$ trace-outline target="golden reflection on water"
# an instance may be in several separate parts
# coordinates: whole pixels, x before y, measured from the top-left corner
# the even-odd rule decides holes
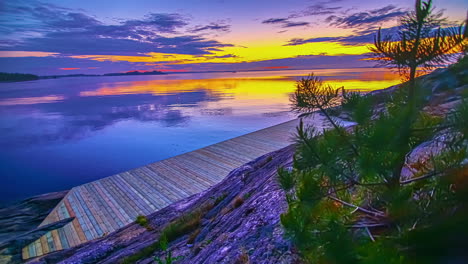
[[[1,100],[0,101],[0,106],[17,105],[28,105],[44,103],[54,103],[65,99],[65,97],[63,96],[49,95],[50,96],[32,97],[12,98]]]
[[[84,91],[79,94],[82,96],[102,96],[132,94],[145,94],[164,95],[203,90],[207,92],[211,95],[222,95],[231,96],[241,100],[245,99],[254,100],[284,100],[284,96],[294,91],[295,87],[295,80],[310,73],[307,69],[299,71],[250,72],[236,73],[221,73],[211,79],[200,79],[152,80],[126,82],[110,83],[106,84],[94,91]],[[386,69],[366,68],[361,69],[314,70],[315,74],[324,78],[325,81],[333,86],[339,87],[343,86],[349,90],[371,91],[388,87],[400,83],[400,77],[396,74]]]

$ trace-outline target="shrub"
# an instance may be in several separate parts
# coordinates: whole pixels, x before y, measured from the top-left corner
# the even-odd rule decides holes
[[[369,100],[354,97],[355,106],[352,112],[358,122],[351,133],[339,128],[326,131],[320,136],[311,128],[305,128],[302,121],[296,132],[297,145],[293,171],[278,170],[278,179],[286,194],[289,209],[281,217],[281,223],[306,262],[315,263],[442,263],[450,260],[450,252],[455,252],[453,258],[464,256],[461,244],[467,244],[468,227],[460,223],[467,217],[468,187],[467,147],[468,141],[466,125],[468,118],[468,101],[464,100],[445,120],[431,116],[421,111],[427,97],[415,94],[413,104],[409,104],[409,95],[403,92],[395,92],[386,104],[386,109],[373,120],[368,111],[363,111],[359,105],[369,105]],[[408,180],[401,180],[400,175],[408,153],[415,147],[442,131],[449,133],[445,136],[447,148],[438,155],[434,155],[429,162],[420,168],[419,174]],[[317,101],[321,113],[327,113],[327,101]],[[430,237],[436,237],[440,242],[435,241]],[[335,122],[333,118],[328,118],[329,122]]]

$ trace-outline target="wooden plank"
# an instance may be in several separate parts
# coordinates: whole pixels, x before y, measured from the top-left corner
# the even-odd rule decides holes
[[[166,160],[162,162],[149,167],[153,170],[165,184],[162,189],[168,189],[172,190],[172,192],[177,194],[177,196],[169,197],[172,201],[179,199],[184,195],[190,196],[194,191],[206,188],[209,183],[204,181],[195,181],[199,176],[192,170],[188,168],[182,166],[182,164]],[[179,177],[183,175],[186,177]]]
[[[121,217],[118,210],[116,210],[114,205],[112,203],[104,194],[99,188],[98,185],[93,183],[88,186],[91,190],[93,192],[98,196],[97,199],[96,199],[100,210],[103,210],[109,220],[107,221],[111,224],[112,230],[108,230],[108,232],[110,232],[119,228],[123,226]]]
[[[68,198],[69,203],[74,211],[79,224],[81,226],[83,233],[85,236],[85,241],[88,241],[93,239],[93,234],[90,227],[91,223],[87,218],[81,206],[81,204],[75,196],[75,192],[74,191],[72,196],[71,194]]]
[[[108,203],[118,217],[119,219],[119,223],[120,227],[124,226],[126,222],[126,221],[129,217],[121,207],[115,200],[113,196],[109,193],[107,189],[103,188],[102,182],[95,182],[95,184],[99,192],[101,192],[103,196],[107,199],[108,199]]]
[[[75,217],[75,220],[72,221],[71,224],[74,228],[70,227],[72,229],[69,231],[74,231],[75,233],[72,232],[70,233],[67,232],[67,236],[72,237],[72,240],[77,244],[79,244],[86,241],[86,238],[83,231],[81,226],[79,223],[75,213],[72,208],[70,204],[68,199],[64,199],[64,204],[66,207],[71,217]]]
[[[148,197],[152,202],[156,209],[161,209],[163,205],[165,205],[171,203],[172,201],[168,199],[163,195],[160,192],[157,188],[157,184],[156,180],[151,176],[155,176],[155,173],[154,173],[150,170],[144,167],[140,169],[138,169],[139,178],[141,179],[141,184],[144,185],[148,193]]]
[[[89,192],[88,187],[89,184],[84,184],[86,185],[82,185],[80,189],[80,193],[94,218],[97,223],[97,227],[99,227],[99,232],[98,233],[99,237],[103,236],[106,233],[108,233],[108,230],[109,224],[107,220],[107,215],[106,217],[103,213],[103,208],[100,208],[97,204],[97,200],[95,196]]]
[[[51,233],[52,239],[56,250],[60,250],[64,248],[63,247],[57,231],[58,230],[53,230],[49,233]],[[41,255],[43,254],[39,254],[37,255]]]
[[[97,221],[95,217],[88,206],[85,201],[85,197],[84,199],[81,192],[81,187],[80,185],[74,193],[74,198],[78,201],[77,206],[78,204],[78,208],[81,208],[81,212],[84,217],[83,218],[87,223],[88,230],[91,234],[92,239],[94,239],[100,237],[103,233],[99,226]]]
[[[150,213],[148,209],[144,206],[144,204],[136,194],[136,190],[129,185],[119,174],[116,175],[114,175],[114,178],[115,182],[119,183],[120,190],[124,197],[124,199],[127,199],[128,203],[132,205],[132,207],[136,213],[137,214],[133,219],[134,221],[137,215],[145,215]]]
[[[140,214],[139,213],[136,209],[136,208],[135,204],[131,202],[128,196],[124,195],[118,186],[118,183],[114,177],[105,183],[108,185],[106,186],[110,189],[107,189],[116,200],[116,202],[120,205],[127,216],[127,218],[125,222],[126,224],[130,223],[135,220],[136,216]]]

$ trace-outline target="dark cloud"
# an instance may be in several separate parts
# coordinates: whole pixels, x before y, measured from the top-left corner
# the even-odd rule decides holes
[[[389,5],[379,9],[370,10],[365,12],[359,12],[341,16],[333,15],[328,17],[325,21],[329,23],[330,25],[345,28],[373,27],[387,21],[400,17],[407,12],[393,5]]]
[[[281,25],[282,28],[298,27],[303,26],[307,26],[311,23],[307,22],[294,22],[289,20],[289,18],[272,18],[262,21],[263,24],[276,24]]]
[[[233,54],[225,54],[227,55],[218,56],[214,56],[210,58],[234,58],[239,57]]]
[[[9,2],[0,9],[1,19],[10,22],[0,26],[0,33],[4,33],[0,40],[0,50],[27,50],[51,52],[56,52],[71,55],[139,55],[150,52],[171,53],[198,55],[208,54],[221,48],[232,45],[222,43],[192,34],[207,30],[224,31],[229,30],[229,25],[216,23],[194,29],[190,35],[179,35],[181,30],[188,25],[187,18],[175,13],[151,13],[140,19],[124,20],[117,24],[110,25],[104,23],[89,15],[79,12],[41,3],[33,0],[27,2],[20,0],[16,3]],[[176,35],[171,37],[166,34]]]
[[[342,8],[343,7],[337,6],[329,6],[329,4],[334,3],[340,2],[343,0],[333,0],[331,1],[327,1],[319,2],[316,4],[308,6],[306,9],[297,12],[293,12],[290,17],[291,18],[303,17],[308,16],[329,15],[336,13],[336,12]]]
[[[125,28],[134,29],[144,28],[152,30],[155,30],[159,32],[168,33],[174,33],[176,29],[187,25],[186,19],[179,14],[154,13],[147,15],[144,19],[138,20],[130,20],[126,21],[121,25]]]
[[[373,43],[374,37],[378,31],[375,30],[364,30],[354,35],[349,36],[331,37],[324,37],[304,39],[302,38],[294,38],[288,41],[288,43],[284,46],[291,46],[300,45],[308,43],[323,42],[338,42],[344,45],[351,45],[368,44]],[[391,35],[396,33],[398,27],[394,27],[390,28],[382,29],[382,34],[386,35],[390,34]]]
[[[322,1],[315,4],[309,6],[303,10],[291,12],[289,16],[282,18],[270,18],[262,21],[263,24],[277,24],[282,25],[280,26],[284,28],[304,26],[308,26],[311,24],[308,22],[295,22],[290,20],[292,19],[304,17],[323,15],[330,15],[335,13],[343,7],[336,6],[328,6],[331,4],[340,2],[343,0],[329,0],[327,1]]]
[[[191,33],[196,33],[204,31],[209,31],[226,32],[230,32],[230,25],[219,23],[211,23],[205,26],[198,26],[190,30]]]
[[[263,24],[280,24],[288,22],[288,18],[272,18],[262,21]]]
[[[284,23],[282,27],[285,28],[294,27],[307,26],[311,23],[307,22],[287,22],[289,23]]]

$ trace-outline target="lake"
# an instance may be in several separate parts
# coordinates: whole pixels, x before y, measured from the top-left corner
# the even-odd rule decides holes
[[[2,183],[0,187],[0,203],[6,203],[43,193],[69,189],[74,186],[170,157],[293,119],[297,115],[290,112],[289,96],[294,90],[294,81],[308,74],[310,70],[295,71],[268,71],[256,72],[176,74],[141,76],[75,77],[12,83],[0,83],[0,173]],[[374,68],[312,70],[331,84],[349,89],[366,91],[384,88],[399,83],[399,77],[387,70]]]

